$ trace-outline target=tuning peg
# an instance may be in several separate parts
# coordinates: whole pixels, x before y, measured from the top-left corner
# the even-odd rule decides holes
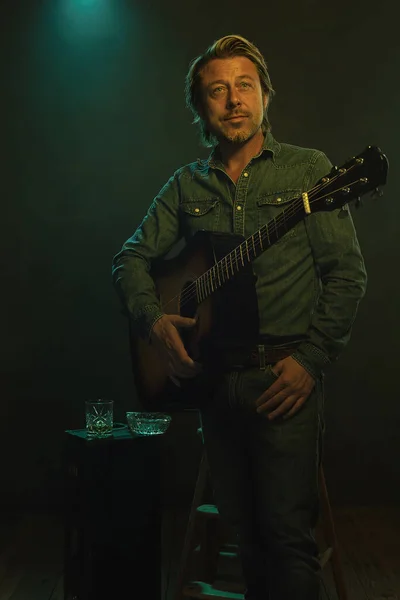
[[[373,191],[371,195],[374,198],[379,198],[383,196],[383,193],[377,186]]]

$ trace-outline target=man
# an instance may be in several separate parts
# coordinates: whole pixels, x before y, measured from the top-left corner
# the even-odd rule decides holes
[[[316,524],[318,501],[318,465],[320,458],[323,401],[322,390],[323,369],[337,358],[347,341],[366,282],[364,265],[349,210],[345,207],[339,211],[311,213],[253,262],[259,318],[259,336],[256,347],[225,353],[211,400],[201,410],[203,433],[217,504],[221,514],[237,531],[248,600],[316,600],[319,596],[318,551],[311,531]],[[230,35],[217,40],[204,54],[192,62],[186,80],[186,99],[200,128],[204,143],[214,148],[208,160],[195,162],[178,170],[157,195],[141,225],[114,259],[114,280],[138,334],[151,340],[167,363],[171,377],[176,380],[193,377],[201,371],[201,366],[187,354],[178,330],[194,326],[195,320],[162,313],[148,271],[153,259],[165,255],[180,237],[188,239],[198,230],[221,231],[249,236],[276,216],[330,171],[331,164],[322,152],[279,143],[272,137],[266,110],[274,92],[263,56],[253,44],[239,36]]]

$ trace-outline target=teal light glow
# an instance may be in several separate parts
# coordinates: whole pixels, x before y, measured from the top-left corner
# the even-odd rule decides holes
[[[64,3],[71,6],[71,9],[76,9],[76,10],[88,8],[98,8],[105,4],[108,4],[108,0],[66,0],[68,1]]]
[[[76,2],[75,2],[78,7],[81,6],[84,8],[87,7],[95,6],[101,4],[101,0],[76,0]]]
[[[121,13],[120,15],[121,4],[121,0],[59,0],[55,4],[58,10],[59,26],[63,36],[71,40],[79,38],[99,38],[119,36],[121,32]]]

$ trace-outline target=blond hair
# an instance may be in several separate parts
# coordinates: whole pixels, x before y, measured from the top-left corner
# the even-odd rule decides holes
[[[192,112],[194,117],[193,123],[199,125],[202,142],[206,146],[210,147],[214,146],[217,142],[215,138],[208,130],[204,121],[200,116],[201,98],[201,71],[208,62],[216,58],[231,58],[237,56],[244,56],[254,63],[258,72],[263,95],[268,97],[270,102],[275,92],[272,86],[265,59],[257,47],[252,43],[243,37],[238,35],[229,35],[221,38],[214,42],[203,54],[192,60],[185,81],[185,93],[186,105]],[[267,114],[268,105],[267,103],[262,123],[262,129],[264,133],[271,129]]]

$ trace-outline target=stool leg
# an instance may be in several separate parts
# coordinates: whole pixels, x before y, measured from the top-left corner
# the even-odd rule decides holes
[[[196,519],[196,509],[201,504],[203,499],[207,481],[207,463],[205,451],[203,451],[196,484],[194,494],[187,525],[184,542],[179,565],[176,583],[176,589],[175,600],[182,600],[182,589],[184,584],[189,556],[193,548]]]
[[[332,549],[331,561],[333,574],[335,585],[339,600],[348,600],[347,590],[346,589],[342,564],[340,558],[337,539],[334,525],[332,512],[329,500],[324,473],[322,464],[319,469],[320,489],[321,494],[320,498],[322,515],[323,519],[323,527],[326,541]]]
[[[200,541],[199,566],[199,580],[212,584],[215,581],[217,574],[221,540],[221,535],[219,518],[214,518],[210,519],[203,519]]]

